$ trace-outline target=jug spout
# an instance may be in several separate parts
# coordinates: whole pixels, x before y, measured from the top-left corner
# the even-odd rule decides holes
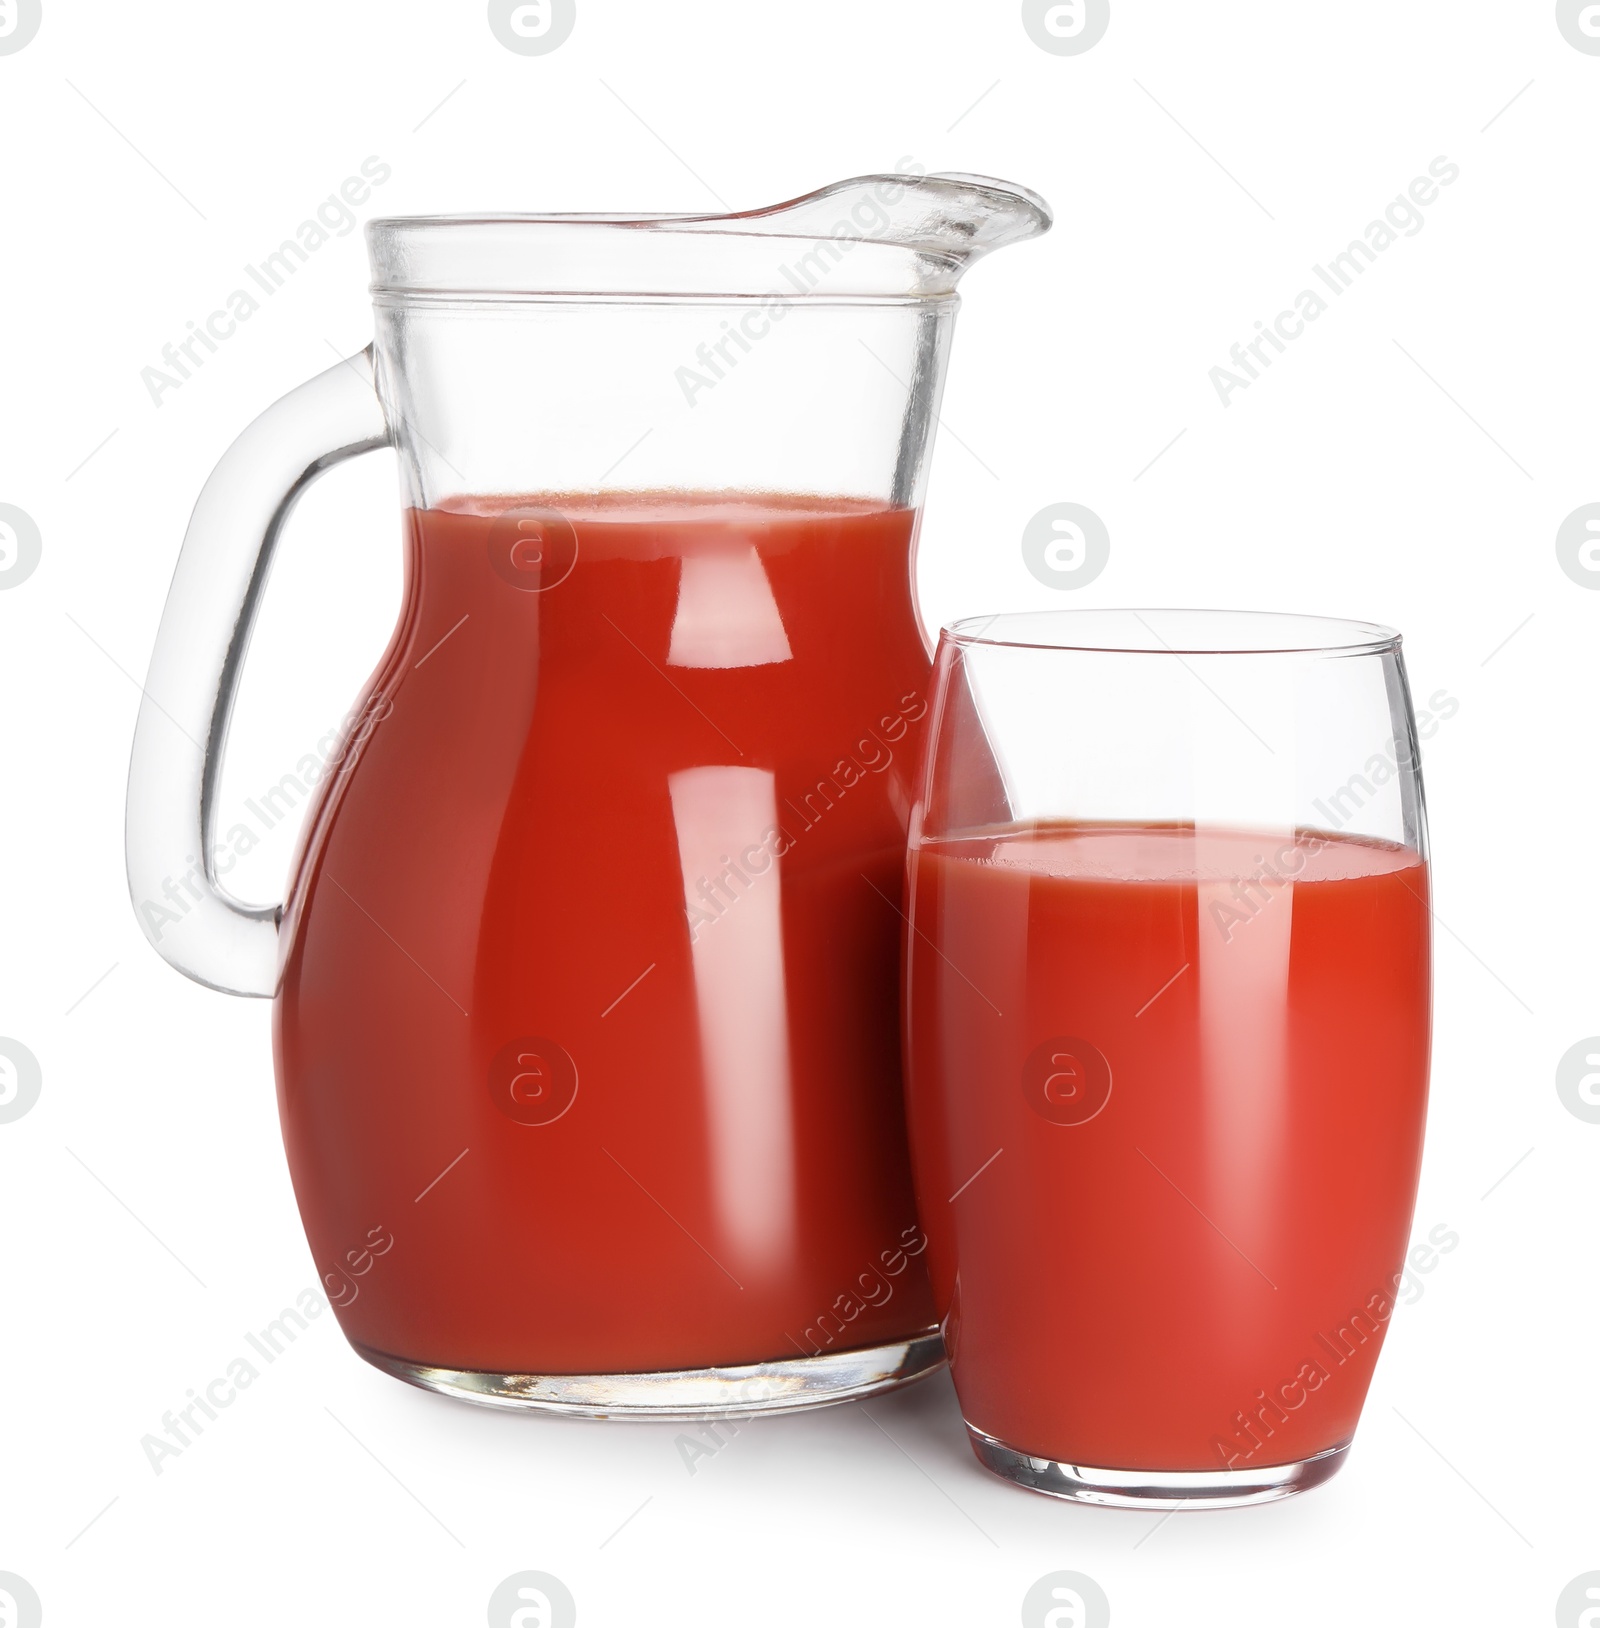
[[[910,257],[906,270],[913,273],[916,293],[947,292],[970,265],[993,250],[1042,235],[1053,225],[1053,213],[1041,195],[1015,184],[980,175],[952,172],[929,174],[898,172],[863,176],[842,181],[781,204],[740,214],[683,222],[684,229],[826,242],[846,247],[869,245]]]
[[[952,293],[966,268],[994,249],[1036,237],[1051,228],[1052,213],[1043,199],[1026,188],[984,176],[902,170],[847,179],[786,202],[744,212],[714,215],[534,214],[374,220],[367,228],[379,304],[631,296],[636,298],[826,300],[933,298]]]

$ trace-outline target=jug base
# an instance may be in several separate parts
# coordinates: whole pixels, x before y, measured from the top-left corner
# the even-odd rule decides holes
[[[995,1474],[1029,1490],[1064,1499],[1107,1507],[1156,1511],[1218,1509],[1242,1507],[1283,1499],[1321,1484],[1341,1468],[1349,1448],[1349,1441],[1299,1461],[1255,1470],[1155,1471],[1093,1468],[1029,1455],[968,1424],[969,1440],[980,1463]]]
[[[411,1362],[356,1344],[356,1353],[383,1372],[422,1388],[479,1405],[550,1412],[571,1416],[672,1422],[773,1415],[867,1398],[911,1383],[936,1371],[946,1361],[943,1343],[936,1326],[920,1336],[874,1347],[738,1366],[639,1373],[564,1375],[511,1374],[449,1369]]]

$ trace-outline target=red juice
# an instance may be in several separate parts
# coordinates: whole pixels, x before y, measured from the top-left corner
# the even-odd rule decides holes
[[[926,1332],[934,1321],[910,1183],[899,1074],[897,992],[903,846],[930,669],[910,599],[913,511],[848,500],[646,493],[629,496],[472,500],[411,514],[402,620],[310,820],[290,896],[274,1037],[286,1147],[308,1238],[347,1335],[361,1348],[412,1363],[505,1373],[622,1373],[736,1364],[872,1346]],[[365,1250],[374,1228],[394,1239],[379,1257]]]
[[[1302,831],[1294,834],[1166,826],[1056,825],[926,843],[909,856],[914,927],[908,934],[907,1089],[915,1172],[934,1284],[965,1419],[982,1431],[1027,1454],[1102,1468],[1194,1471],[1290,1464],[1351,1438],[1392,1309],[1409,1233],[1421,1153],[1430,1039],[1428,873],[1419,854],[1395,844]]]

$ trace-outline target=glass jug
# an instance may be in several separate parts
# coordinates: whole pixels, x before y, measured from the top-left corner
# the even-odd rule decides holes
[[[782,206],[728,217],[510,216],[378,220],[369,226],[376,341],[272,406],[231,448],[199,497],[164,613],[135,736],[126,830],[131,894],[148,937],[173,966],[215,989],[270,998],[284,1144],[312,1254],[345,1333],[362,1357],[411,1383],[490,1404],[661,1418],[782,1410],[869,1394],[919,1376],[942,1360],[909,1176],[900,1094],[897,1003],[902,859],[931,664],[913,604],[912,553],[961,273],[983,253],[1047,230],[1049,211],[1032,193],[981,177],[900,173],[850,180]],[[408,552],[400,623],[316,789],[282,905],[245,906],[219,881],[218,783],[232,701],[278,533],[299,492],[332,463],[386,445],[400,452]]]

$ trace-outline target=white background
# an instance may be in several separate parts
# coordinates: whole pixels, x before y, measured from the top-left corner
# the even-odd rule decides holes
[[[573,36],[549,57],[514,56],[491,35],[480,3],[45,4],[39,36],[0,67],[0,496],[38,521],[45,551],[37,573],[0,597],[0,1032],[32,1048],[44,1070],[38,1106],[0,1131],[0,1567],[29,1579],[50,1623],[482,1623],[491,1589],[523,1567],[562,1578],[584,1624],[1015,1623],[1027,1587],[1055,1568],[1092,1575],[1126,1624],[1548,1623],[1562,1587],[1600,1562],[1597,1191],[1600,1130],[1565,1111],[1553,1087],[1557,1059],[1600,1026],[1595,949],[1596,656],[1600,598],[1562,574],[1553,543],[1562,518],[1597,498],[1599,60],[1563,39],[1550,4],[1116,0],[1105,39],[1082,56],[1051,56],[1029,40],[1014,4],[582,0]],[[363,211],[751,208],[899,161],[1000,175],[1039,189],[1058,211],[1053,234],[983,265],[968,279],[929,497],[920,583],[928,617],[1063,604],[1229,605],[1362,616],[1403,628],[1415,690],[1460,702],[1426,749],[1440,923],[1434,1097],[1416,1233],[1445,1222],[1462,1240],[1395,1319],[1350,1462],[1326,1488],[1269,1509],[1172,1517],[1086,1510],[1018,1492],[977,1468],[944,1376],[892,1399],[751,1425],[689,1474],[670,1426],[604,1425],[476,1411],[410,1390],[360,1363],[326,1315],[159,1478],[139,1444],[314,1278],[276,1130],[266,1003],[226,999],[174,976],[144,942],[126,900],[120,835],[127,756],[142,677],[189,506],[225,445],[263,405],[370,337],[361,234],[333,240],[184,386],[154,407],[139,376],[372,154],[394,170]],[[395,471],[387,453],[335,471],[298,511],[273,583],[234,732],[224,814],[286,772],[342,715],[382,644],[399,596]],[[1442,154],[1462,175],[1266,375],[1224,409],[1206,376]],[[1026,520],[1058,500],[1094,508],[1113,540],[1105,574],[1075,594],[1036,584],[1018,548]],[[291,836],[281,828],[233,879],[258,898],[279,890]]]

